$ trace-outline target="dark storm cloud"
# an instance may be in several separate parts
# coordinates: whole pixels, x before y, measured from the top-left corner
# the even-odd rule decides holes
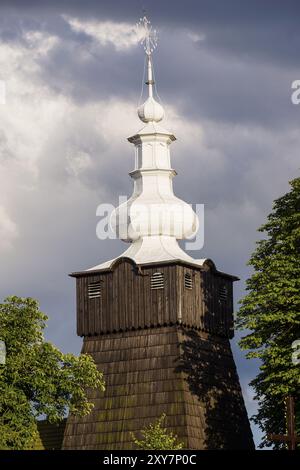
[[[26,59],[17,58],[14,74],[28,70],[20,80],[20,100],[28,95],[34,102],[35,92],[22,87],[22,79],[28,79],[28,85],[36,82],[43,125],[39,131],[39,123],[26,100],[19,121],[11,117],[12,127],[24,126],[29,145],[26,139],[12,139],[16,146],[25,140],[25,149],[20,144],[16,150],[9,136],[14,132],[10,126],[6,132],[4,120],[0,133],[0,164],[14,161],[19,151],[24,158],[35,151],[35,128],[41,150],[36,161],[38,182],[35,186],[22,170],[22,158],[13,170],[20,168],[20,177],[13,179],[9,189],[13,194],[7,212],[18,226],[19,236],[14,243],[14,251],[1,255],[1,294],[31,295],[41,300],[42,308],[51,316],[47,336],[66,350],[78,350],[81,342],[76,339],[74,282],[66,276],[68,272],[83,269],[119,255],[127,246],[116,240],[99,241],[95,236],[96,208],[100,202],[116,202],[119,194],[132,194],[131,182],[127,174],[133,167],[133,150],[125,140],[126,115],[120,120],[116,111],[109,121],[110,99],[122,108],[125,101],[134,110],[139,96],[142,79],[143,53],[138,46],[118,51],[112,44],[100,45],[90,34],[74,31],[62,15],[66,14],[81,20],[115,21],[134,23],[145,6],[153,23],[160,30],[160,43],[154,58],[158,91],[164,102],[175,108],[180,117],[176,143],[172,144],[172,162],[179,175],[174,181],[175,193],[191,203],[205,203],[205,245],[202,251],[189,253],[195,257],[212,257],[219,268],[240,276],[242,281],[235,286],[236,299],[243,295],[243,282],[250,273],[245,266],[257,237],[256,229],[265,219],[273,200],[288,189],[288,180],[294,176],[298,165],[299,131],[299,108],[290,102],[291,82],[299,76],[299,21],[300,5],[299,1],[156,1],[11,1],[1,0],[0,32],[2,44],[20,45]],[[46,54],[35,54],[35,47],[25,35],[30,30],[52,35],[59,39]],[[257,364],[245,361],[235,342],[234,351],[242,381],[246,384],[257,372]],[[88,165],[77,174],[69,168],[70,159],[74,164],[77,155],[88,155]],[[100,122],[107,122],[119,132],[106,137]],[[43,106],[54,116],[49,121],[43,117]],[[134,113],[134,133],[141,126]],[[8,65],[4,60],[0,78]],[[1,194],[1,206],[7,195]]]
[[[1,0],[2,8],[6,7],[8,11],[15,11],[19,15],[23,13],[30,16],[32,11],[44,18],[61,13],[66,13],[84,18],[112,19],[118,21],[124,21],[135,22],[144,8],[155,24],[159,26],[167,25],[177,28],[184,27],[209,34],[209,47],[225,54],[231,54],[266,61],[274,61],[281,64],[287,63],[298,68],[298,60],[300,40],[300,34],[298,23],[300,12],[300,3],[296,0],[288,0],[283,2],[279,0],[229,0],[225,2],[218,0],[208,0],[164,1],[156,2],[148,0],[132,0],[128,1],[118,0],[111,1],[105,0],[87,0],[83,2],[79,0],[41,0],[37,1]]]
[[[279,3],[259,2],[260,6],[247,3],[243,11],[235,2],[226,2],[226,10],[215,3],[203,5],[199,1],[194,6],[195,14],[191,16],[191,8],[182,9],[180,2],[173,2],[171,11],[167,14],[164,3],[161,9],[153,5],[153,16],[158,15],[161,26],[161,39],[155,58],[159,91],[166,102],[175,103],[188,115],[237,122],[259,122],[265,126],[292,126],[298,121],[297,108],[290,103],[291,84],[298,76],[298,53],[300,46],[299,29],[294,17],[299,7],[297,3],[287,1],[279,14]],[[36,10],[33,20],[28,9],[13,13],[12,9],[1,19],[3,39],[24,41],[23,32],[31,29],[45,31],[62,39],[59,45],[40,59],[41,73],[49,85],[79,101],[86,101],[109,96],[130,97],[137,100],[141,84],[142,68],[142,55],[138,48],[132,48],[125,52],[116,51],[112,44],[101,47],[92,46],[94,39],[82,32],[74,32],[61,15],[66,13],[89,18],[136,21],[135,6],[130,3],[128,11],[120,17],[118,2],[89,3],[84,9],[74,1],[70,6],[68,2],[56,7],[52,4]],[[88,53],[88,59],[82,64],[79,53],[82,49]],[[203,35],[203,39],[194,41],[189,37],[190,33]]]

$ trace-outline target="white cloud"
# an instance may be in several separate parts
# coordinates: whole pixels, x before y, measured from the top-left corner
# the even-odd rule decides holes
[[[15,222],[11,219],[4,206],[0,205],[0,253],[2,253],[13,248],[13,241],[17,238],[18,234],[17,226]]]
[[[43,56],[47,54],[53,47],[59,43],[59,38],[42,31],[31,30],[24,33],[24,38],[28,46],[31,50],[31,54],[33,58],[37,58],[39,56]]]
[[[106,46],[112,44],[118,51],[127,50],[138,43],[140,38],[140,34],[134,24],[123,22],[118,23],[110,21],[95,21],[80,20],[76,18],[64,15],[63,17],[74,31],[80,33],[82,32],[90,36],[103,46]]]
[[[76,177],[78,177],[82,172],[90,167],[91,167],[91,155],[88,153],[80,150],[74,149],[74,151],[70,151],[67,155],[66,157],[67,161],[67,171],[71,174],[72,174]]]
[[[187,35],[189,39],[193,42],[198,43],[196,42],[204,41],[206,39],[206,35],[204,33],[200,33],[188,32]]]

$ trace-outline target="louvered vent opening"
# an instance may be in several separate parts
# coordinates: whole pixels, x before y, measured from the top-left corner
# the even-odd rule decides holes
[[[163,289],[164,287],[164,278],[163,273],[157,272],[151,276],[151,289],[157,290],[158,289]]]
[[[227,301],[228,293],[227,288],[224,286],[223,286],[219,288],[219,298],[221,302],[225,302]]]
[[[90,299],[101,298],[101,282],[99,281],[95,281],[97,282],[92,282],[88,284],[88,298]]]
[[[191,274],[187,273],[185,273],[184,280],[184,284],[185,288],[190,289],[192,289],[193,285],[192,277]]]

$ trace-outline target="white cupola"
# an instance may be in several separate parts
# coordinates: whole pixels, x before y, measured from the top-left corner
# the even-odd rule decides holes
[[[182,260],[198,264],[203,261],[193,259],[179,247],[177,240],[191,238],[196,234],[199,224],[198,218],[191,206],[175,196],[173,190],[173,178],[178,173],[171,167],[170,146],[176,139],[172,132],[168,131],[159,124],[164,117],[164,110],[162,106],[153,96],[154,88],[152,53],[156,45],[154,34],[149,21],[145,17],[141,20],[144,28],[143,42],[147,61],[147,78],[148,96],[146,100],[137,110],[138,116],[146,125],[127,140],[134,145],[135,159],[135,166],[130,175],[133,180],[133,193],[127,202],[118,207],[111,216],[111,226],[119,238],[130,243],[130,247],[120,256],[132,258],[137,264],[176,260]],[[102,269],[110,266],[114,260],[112,260],[91,269]]]

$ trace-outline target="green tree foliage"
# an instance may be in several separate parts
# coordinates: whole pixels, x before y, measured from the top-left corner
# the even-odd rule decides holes
[[[138,449],[143,450],[179,450],[183,448],[183,444],[179,442],[177,436],[163,428],[163,423],[165,419],[166,415],[164,413],[156,422],[152,423],[147,427],[141,431],[143,439],[139,440],[133,433],[132,436],[133,440]]]
[[[296,411],[297,431],[300,436],[300,365],[292,363],[292,343],[300,338],[300,186],[300,177],[290,182],[291,188],[290,192],[275,201],[272,212],[268,217],[267,223],[258,230],[266,234],[265,238],[258,241],[256,249],[249,261],[249,265],[253,267],[253,274],[248,280],[246,286],[247,293],[241,302],[241,307],[237,315],[237,325],[239,329],[248,330],[248,334],[240,340],[240,345],[243,349],[248,350],[247,358],[259,358],[261,362],[260,373],[251,383],[254,388],[258,402],[258,413],[253,417],[253,421],[258,424],[264,433],[265,437],[261,445],[273,445],[276,449],[285,445],[270,443],[266,438],[267,433],[286,433],[284,398],[289,394],[295,397],[296,405]]]
[[[46,417],[50,422],[58,422],[64,418],[68,410],[73,414],[82,416],[88,414],[94,405],[87,399],[86,390],[90,388],[104,389],[104,383],[102,373],[98,371],[92,358],[88,355],[75,356],[71,354],[64,354],[50,343],[44,341],[43,332],[48,317],[42,313],[36,300],[29,298],[20,298],[13,296],[6,299],[0,306],[0,339],[5,341],[7,350],[6,365],[0,365],[0,449],[18,449],[31,448],[37,435],[36,419],[42,416]]]

